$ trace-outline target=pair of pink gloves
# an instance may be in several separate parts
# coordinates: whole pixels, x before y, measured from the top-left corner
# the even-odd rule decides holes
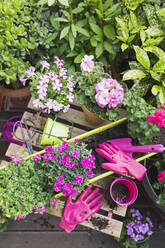
[[[95,148],[97,149],[95,151],[112,163],[106,162],[108,163],[103,163],[102,162],[101,167],[108,170],[111,170],[117,173],[128,173],[134,177],[138,180],[141,181],[143,177],[146,172],[146,168],[132,157],[128,155],[119,148],[118,146],[111,144],[104,142],[106,143],[99,144],[99,148]]]

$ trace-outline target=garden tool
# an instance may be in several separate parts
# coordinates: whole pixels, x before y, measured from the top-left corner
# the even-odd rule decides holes
[[[135,152],[155,152],[162,153],[164,150],[164,148],[162,144],[153,144],[149,145],[133,146],[131,143],[132,139],[130,138],[120,138],[122,139],[117,139],[107,140],[105,143],[107,142],[111,144],[113,144],[117,146],[123,151],[127,153],[128,155],[132,156],[132,153]]]
[[[105,169],[111,170],[117,173],[129,173],[138,180],[141,181],[146,171],[146,168],[135,160],[135,159],[130,156],[121,150],[119,147],[112,144],[105,143],[99,144],[99,148],[95,148],[97,149],[95,151],[97,152],[109,161],[112,163],[103,163],[102,162],[101,167]]]
[[[20,121],[15,122],[14,126],[13,127],[13,133],[16,138],[24,142],[25,142],[26,145],[28,150],[29,154],[33,154],[32,142],[31,144],[31,142],[33,137],[35,133],[32,136],[31,133],[29,131],[28,127],[27,122],[31,122],[33,126],[35,126],[34,122],[30,119],[26,118],[23,121],[23,123]],[[16,132],[17,127],[20,127],[21,129],[21,133],[22,137],[18,137],[17,133]]]
[[[103,194],[101,194],[97,195],[99,191],[99,189],[97,188],[91,193],[90,194],[92,186],[90,186],[85,189],[85,190],[79,197],[74,204],[72,201],[72,196],[69,196],[67,200],[66,207],[65,205],[64,213],[61,220],[59,224],[59,226],[67,232],[69,233],[70,232],[75,229],[76,225],[86,220],[87,219],[99,210],[103,205],[103,203],[98,201],[103,197]]]

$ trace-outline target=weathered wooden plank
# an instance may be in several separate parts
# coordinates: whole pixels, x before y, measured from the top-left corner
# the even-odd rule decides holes
[[[13,143],[10,143],[10,144],[7,150],[5,155],[8,157],[11,157],[12,154],[18,152],[22,153],[27,152],[27,149],[25,147],[17,145]]]
[[[0,163],[0,169],[4,168],[7,164],[9,162],[2,160]]]

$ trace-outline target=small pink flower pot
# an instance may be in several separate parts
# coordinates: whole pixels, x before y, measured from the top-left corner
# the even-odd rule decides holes
[[[111,199],[119,205],[123,206],[127,206],[133,204],[137,198],[138,194],[138,189],[135,183],[130,179],[125,177],[121,177],[116,179],[115,179],[110,186],[110,195]]]

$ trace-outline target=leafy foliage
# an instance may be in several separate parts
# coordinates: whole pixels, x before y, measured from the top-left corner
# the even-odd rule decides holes
[[[148,104],[137,92],[133,90],[129,90],[125,95],[125,97],[123,103],[126,108],[128,124],[127,123],[128,129],[128,133],[132,136],[130,137],[136,138],[139,140],[140,144],[147,144],[152,143],[152,137],[157,136],[160,130],[159,129],[156,125],[153,125],[147,121],[147,116],[154,113],[155,109],[155,108]]]

